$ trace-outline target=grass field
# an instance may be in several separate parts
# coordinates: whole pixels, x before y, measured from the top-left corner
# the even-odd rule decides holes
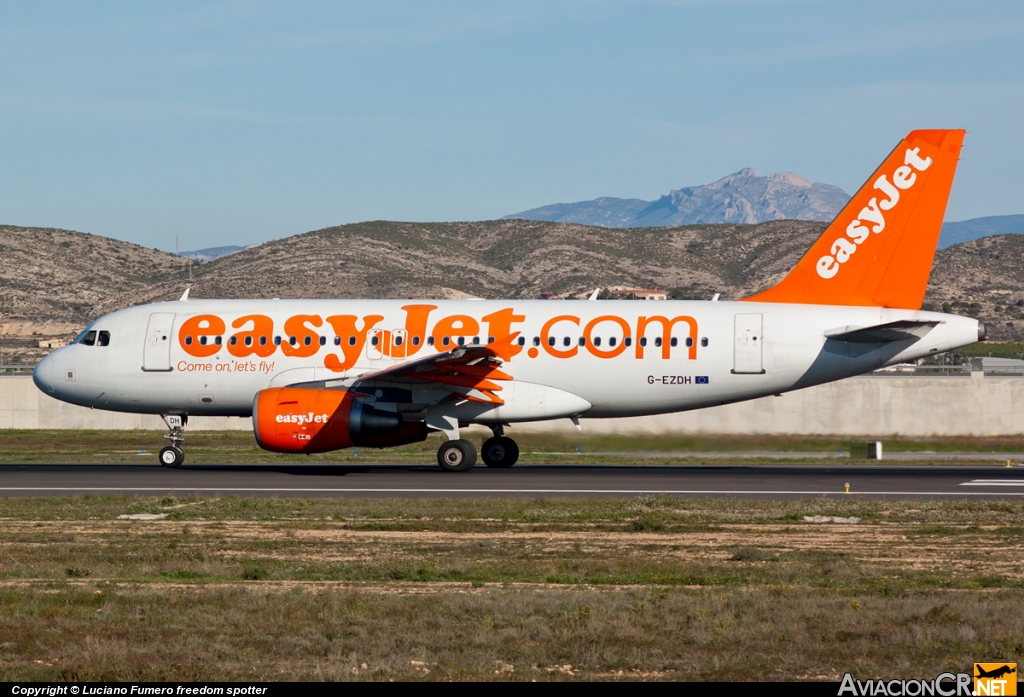
[[[684,437],[668,435],[573,435],[514,433],[522,449],[521,462],[570,463],[594,463],[635,462],[639,453],[647,463],[685,463],[703,453],[716,453],[735,463],[757,461],[745,453],[753,451],[796,453],[849,453],[853,439],[776,436],[716,436]],[[161,432],[122,431],[0,430],[0,463],[121,462],[155,462],[157,452],[167,444]],[[188,463],[276,462],[328,463],[431,462],[443,436],[433,435],[423,442],[384,450],[361,448],[307,456],[270,453],[259,448],[251,433],[242,431],[187,432],[185,445]],[[1024,452],[1024,436],[991,438],[885,439],[885,452],[955,452],[968,456],[972,453],[997,452]],[[465,436],[479,444],[491,433],[486,429],[470,428]]]
[[[1018,660],[1024,652],[1024,503],[1011,502],[734,501],[645,498],[631,500],[165,499],[82,497],[60,499],[4,498],[0,515],[0,680],[423,679],[531,680],[536,679],[834,679],[851,670],[856,677],[923,677],[969,669],[972,661]],[[807,516],[839,517],[840,522],[807,522]],[[136,514],[165,515],[159,520],[121,519]]]

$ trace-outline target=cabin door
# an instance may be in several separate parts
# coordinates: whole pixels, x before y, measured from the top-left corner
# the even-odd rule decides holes
[[[152,313],[149,319],[144,346],[143,364],[142,369],[146,371],[171,371],[170,356],[171,339],[175,313]]]

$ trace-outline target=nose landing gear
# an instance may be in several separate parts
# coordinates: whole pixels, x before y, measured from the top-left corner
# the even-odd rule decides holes
[[[185,456],[181,446],[184,440],[183,430],[187,422],[187,415],[173,415],[161,415],[171,432],[163,437],[172,443],[159,452],[159,460],[162,465],[169,468],[178,468],[183,464]]]

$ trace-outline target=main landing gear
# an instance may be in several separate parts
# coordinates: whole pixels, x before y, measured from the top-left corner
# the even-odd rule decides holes
[[[484,441],[481,451],[484,464],[492,468],[507,468],[512,466],[517,462],[519,455],[519,449],[514,440],[503,435],[503,428],[501,424],[490,425],[494,436]],[[473,444],[467,440],[461,439],[453,439],[442,444],[438,451],[437,458],[438,464],[443,470],[451,472],[461,472],[470,470],[475,466],[477,459],[477,451]]]
[[[467,471],[475,466],[478,452],[470,441],[459,439],[446,441],[438,450],[437,459],[438,463],[443,470],[450,472],[460,472]]]
[[[178,468],[183,464],[185,456],[181,446],[184,440],[183,430],[187,422],[187,415],[163,415],[162,417],[170,430],[169,434],[163,437],[172,443],[160,451],[159,458],[161,465],[170,468]]]

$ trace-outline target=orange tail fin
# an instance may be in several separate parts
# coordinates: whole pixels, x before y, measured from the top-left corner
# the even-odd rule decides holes
[[[919,309],[924,296],[965,131],[961,130],[915,130],[904,139],[853,197],[789,274],[779,284],[743,300],[763,302],[870,306]]]

